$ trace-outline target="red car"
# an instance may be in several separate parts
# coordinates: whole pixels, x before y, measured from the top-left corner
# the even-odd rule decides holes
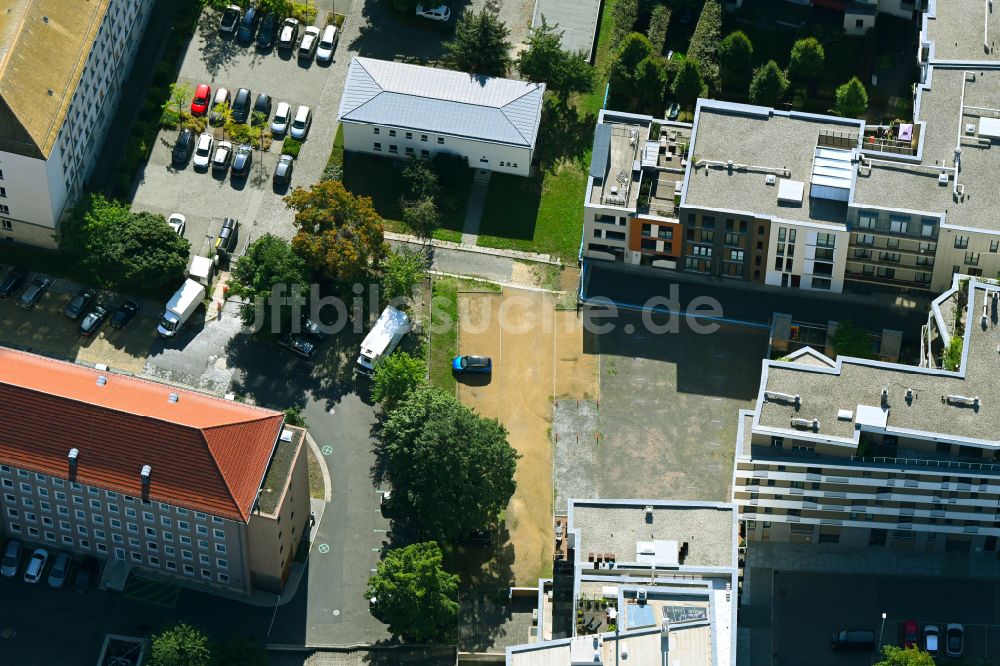
[[[207,113],[211,98],[211,89],[209,85],[205,84],[199,84],[196,89],[191,105],[191,111],[192,115],[203,115]]]
[[[919,640],[919,627],[917,621],[912,619],[904,622],[903,631],[903,645],[904,649],[918,646]]]

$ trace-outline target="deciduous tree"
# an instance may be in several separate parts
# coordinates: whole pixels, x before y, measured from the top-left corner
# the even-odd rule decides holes
[[[507,431],[497,420],[481,417],[457,401],[453,395],[436,388],[422,387],[409,394],[389,414],[379,434],[380,453],[384,458],[394,491],[393,500],[429,534],[437,538],[451,539],[494,522],[499,513],[508,503],[515,489],[514,475],[518,454],[507,441]]]
[[[209,666],[211,657],[207,638],[203,633],[189,625],[181,623],[152,637],[151,643],[150,666]]]
[[[749,98],[752,103],[772,107],[778,104],[784,96],[788,87],[787,78],[775,61],[771,60],[755,71],[749,90]]]
[[[435,199],[429,196],[424,196],[414,200],[403,200],[402,205],[402,220],[409,231],[422,240],[429,240],[440,225],[440,216]]]
[[[753,47],[750,40],[744,32],[738,30],[729,34],[722,41],[719,48],[720,71],[721,77],[724,83],[735,88],[745,89],[749,83],[752,72],[752,65]]]
[[[835,112],[842,116],[849,117],[860,117],[866,112],[868,105],[868,98],[867,93],[861,81],[855,76],[851,80],[837,88]]]
[[[672,84],[671,91],[681,105],[688,107],[693,106],[699,97],[706,93],[706,86],[700,72],[700,68],[697,61],[688,58],[682,64]]]
[[[789,66],[789,75],[794,79],[809,83],[813,83],[822,74],[825,62],[825,52],[821,43],[815,37],[809,37],[795,42],[791,51]]]
[[[711,87],[717,85],[719,78],[719,67],[718,52],[720,44],[722,24],[722,11],[720,0],[705,0],[697,25],[691,39],[687,53],[687,57],[698,61],[702,77]]]
[[[436,542],[426,542],[388,551],[369,580],[366,595],[371,604],[372,615],[387,624],[392,633],[418,643],[430,643],[443,642],[453,638],[458,609],[457,596],[459,577],[443,570],[441,549]]]
[[[609,44],[611,50],[615,50],[619,48],[627,36],[634,31],[639,15],[639,0],[617,0],[614,7],[612,17],[612,27]]]
[[[512,46],[509,40],[509,29],[489,7],[477,12],[466,10],[456,24],[454,40],[445,44],[445,62],[449,67],[472,74],[484,76],[501,77],[505,76],[512,62],[510,54]]]
[[[640,33],[631,33],[624,39],[615,53],[610,72],[610,79],[613,93],[632,100],[642,99],[647,93],[643,86],[639,68],[640,63],[654,55],[648,39]]]
[[[872,340],[868,333],[848,319],[839,322],[830,338],[831,345],[838,356],[848,356],[869,359],[874,358],[872,351]]]
[[[543,14],[541,24],[529,32],[526,49],[521,52],[517,62],[519,72],[530,81],[546,83],[548,89],[557,95],[565,102],[571,93],[587,93],[593,88],[594,78],[593,68],[582,54],[565,51],[562,47],[562,31],[557,31],[558,25],[551,25],[547,23]]]
[[[658,4],[652,10],[647,34],[655,55],[662,55],[664,50],[667,33],[670,23],[672,12],[671,8],[664,4]]]
[[[372,399],[383,404],[386,410],[392,409],[411,392],[426,384],[427,368],[423,359],[411,356],[404,351],[397,351],[387,356],[383,356],[376,362],[372,380]]]
[[[388,252],[388,246],[384,239],[383,221],[375,210],[369,197],[356,196],[346,190],[341,182],[336,180],[322,180],[306,189],[298,187],[283,199],[288,206],[296,211],[294,223],[299,229],[292,241],[292,247],[305,261],[307,266],[316,274],[343,281],[351,281],[374,276]]]
[[[935,662],[932,656],[928,653],[915,646],[906,649],[891,645],[887,645],[882,647],[882,659],[874,666],[934,666]]]
[[[304,259],[295,253],[287,241],[271,234],[264,234],[255,240],[247,247],[246,251],[236,262],[231,273],[229,285],[233,293],[243,299],[244,303],[241,310],[241,317],[246,325],[254,321],[255,309],[258,303],[266,303],[275,285],[285,285],[282,296],[300,295],[304,293],[308,281]],[[280,329],[280,325],[290,320],[291,305],[284,305],[281,310],[282,321],[272,323],[276,331]]]
[[[387,301],[400,298],[408,298],[412,296],[413,288],[427,276],[427,257],[422,253],[410,250],[402,249],[402,250],[390,252],[384,261],[382,267],[381,283],[383,300]]]

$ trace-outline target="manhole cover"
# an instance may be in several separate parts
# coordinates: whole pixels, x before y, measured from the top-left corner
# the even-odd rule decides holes
[[[324,554],[328,553],[330,550],[330,546],[327,544],[323,543],[318,545],[317,549],[319,553]]]
[[[336,609],[332,611],[333,616],[339,616],[341,612],[339,609]]]
[[[324,456],[328,456],[332,454],[333,450],[332,446],[328,445],[322,447],[321,452]]]

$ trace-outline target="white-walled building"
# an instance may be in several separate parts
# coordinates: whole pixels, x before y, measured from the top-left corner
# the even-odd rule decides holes
[[[55,247],[58,240],[58,225],[66,209],[75,200],[93,169],[144,30],[154,0],[9,0],[0,15],[0,238],[46,247]]]
[[[415,156],[431,158],[438,153],[456,154],[467,158],[470,167],[525,176],[529,174],[539,128],[545,85],[355,56],[350,63],[338,116],[343,128],[345,150],[399,158]]]

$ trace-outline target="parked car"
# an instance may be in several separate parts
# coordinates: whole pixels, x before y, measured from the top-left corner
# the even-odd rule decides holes
[[[298,40],[299,30],[300,25],[298,20],[293,18],[286,18],[283,22],[277,40],[277,47],[280,49],[293,49]]]
[[[248,44],[252,42],[260,22],[260,16],[255,7],[248,7],[245,11],[236,36],[237,40],[243,43]]]
[[[312,117],[311,110],[308,106],[300,105],[297,109],[294,117],[290,125],[289,134],[292,138],[299,140],[305,140],[311,126]]]
[[[306,315],[303,315],[301,321],[301,327],[302,333],[318,342],[325,340],[328,336],[327,332],[323,330],[319,323],[315,322]]]
[[[215,152],[212,161],[212,165],[213,171],[220,172],[224,172],[229,169],[232,158],[233,148],[231,143],[227,141],[220,141],[216,146]]]
[[[253,107],[251,115],[251,125],[263,124],[267,124],[270,116],[272,105],[271,97],[264,93],[259,93]]]
[[[195,168],[207,169],[211,160],[213,144],[214,140],[211,134],[201,134],[198,139],[193,158],[193,164]]]
[[[109,322],[112,327],[116,329],[122,329],[132,320],[139,310],[140,306],[137,302],[130,300],[126,300],[116,309]]]
[[[237,5],[228,5],[224,11],[220,23],[220,32],[227,34],[232,34],[236,31],[239,24],[242,13],[242,9]]]
[[[305,30],[299,45],[298,54],[299,59],[304,60],[312,60],[315,54],[320,34],[319,28],[312,26],[307,26]]]
[[[278,344],[297,355],[307,359],[312,359],[315,355],[316,351],[316,347],[314,343],[308,340],[303,336],[295,334],[286,334],[279,339]]]
[[[44,276],[38,276],[32,281],[21,295],[18,301],[18,305],[27,309],[33,308],[41,299],[51,284],[51,280]]]
[[[217,254],[228,254],[235,250],[238,238],[238,234],[239,224],[238,220],[231,218],[225,218],[215,243],[215,247]]]
[[[939,653],[939,627],[936,625],[924,625],[924,650],[931,655],[934,656]]]
[[[101,567],[93,557],[85,557],[76,568],[77,573],[74,582],[74,591],[78,593],[87,592],[90,588],[93,581],[97,579]]]
[[[71,560],[69,555],[65,552],[61,552],[56,555],[53,565],[50,570],[47,580],[49,586],[56,589],[60,589],[64,586],[69,574]]]
[[[483,356],[465,355],[467,356],[456,356],[452,362],[452,368],[454,373],[459,374],[490,374],[492,370],[492,363],[491,358]]]
[[[316,50],[316,58],[317,62],[330,62],[333,58],[333,53],[339,40],[339,33],[335,25],[327,25],[323,31]]]
[[[191,114],[197,116],[207,113],[211,97],[211,87],[207,84],[200,84],[196,87],[190,108]]]
[[[242,123],[246,122],[249,116],[252,102],[252,92],[246,88],[240,88],[233,99],[232,108],[232,117],[234,122]]]
[[[232,162],[231,173],[232,177],[246,177],[249,173],[252,166],[253,154],[253,147],[247,144],[242,144],[237,148]]]
[[[224,120],[224,115],[216,109],[221,103],[227,107],[231,106],[231,94],[227,88],[217,88],[213,98],[212,105],[209,111],[209,122],[213,125],[220,125]]]
[[[668,120],[673,121],[678,119],[681,108],[678,102],[674,102],[667,108],[665,116]]]
[[[428,7],[426,8],[422,5],[417,5],[415,10],[417,16],[428,19],[441,22],[447,22],[451,16],[451,9],[446,5],[443,4],[436,7]]]
[[[167,218],[167,223],[171,228],[176,233],[180,236],[183,236],[186,225],[186,220],[185,216],[179,213],[173,213]]]
[[[63,311],[64,315],[73,320],[77,320],[90,304],[96,296],[96,292],[92,289],[88,288],[82,288],[77,293],[66,306]]]
[[[79,327],[79,334],[85,337],[94,337],[109,315],[109,310],[105,305],[98,304],[85,316]]]
[[[267,13],[261,19],[257,34],[256,42],[257,48],[264,50],[271,49],[274,45],[276,34],[278,28],[277,24],[278,20],[276,15],[272,13]]]
[[[957,658],[963,656],[964,646],[964,625],[957,623],[949,623],[946,627],[946,653],[948,657]]]
[[[916,620],[910,620],[904,621],[903,632],[903,645],[904,649],[917,646],[919,643],[919,626]]]
[[[292,174],[294,165],[294,159],[289,155],[280,155],[273,175],[273,186],[279,188],[287,188],[290,184]]]
[[[27,277],[29,273],[26,269],[18,267],[11,267],[0,281],[0,298],[9,298],[14,294]]]
[[[22,545],[20,541],[11,539],[7,541],[5,548],[3,557],[0,561],[0,574],[4,577],[12,577],[16,576],[19,565],[22,549]]]
[[[279,102],[276,108],[273,119],[270,126],[273,135],[282,135],[288,130],[288,126],[291,118],[291,106],[286,102]]]
[[[189,160],[194,149],[195,139],[193,131],[189,128],[185,128],[179,133],[172,150],[172,163],[176,165],[180,165],[185,163]]]
[[[836,650],[867,649],[871,649],[875,647],[875,631],[865,630],[851,629],[853,630],[842,630],[833,633],[831,639],[831,647]]]
[[[24,581],[30,583],[37,583],[41,578],[49,556],[48,551],[42,548],[36,548],[32,554],[24,574]]]

